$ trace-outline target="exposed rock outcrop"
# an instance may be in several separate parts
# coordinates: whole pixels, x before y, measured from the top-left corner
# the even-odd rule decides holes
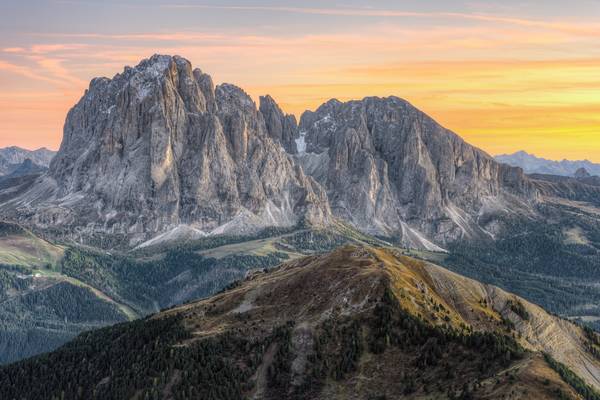
[[[269,135],[277,142],[282,144],[282,145],[289,154],[297,154],[296,140],[297,132],[297,122],[295,116],[285,114],[270,95],[260,97],[260,110],[264,117]]]

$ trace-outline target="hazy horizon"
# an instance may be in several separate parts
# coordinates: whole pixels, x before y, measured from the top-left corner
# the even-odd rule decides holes
[[[79,100],[92,77],[111,76],[155,53],[179,54],[212,76],[216,83],[229,82],[240,86],[254,98],[269,93],[285,111],[298,116],[303,110],[315,108],[332,97],[343,101],[368,96],[397,96],[407,100],[468,141],[493,155],[524,150],[543,158],[600,161],[600,20],[600,6],[594,1],[577,1],[577,6],[551,0],[541,5],[511,1],[405,1],[401,7],[391,1],[346,1],[343,6],[334,2],[182,1],[176,4],[162,1],[104,1],[41,0],[0,5],[0,147],[15,145],[26,148],[58,148],[67,111]]]

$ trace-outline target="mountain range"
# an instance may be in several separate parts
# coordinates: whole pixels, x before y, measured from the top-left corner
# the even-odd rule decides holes
[[[15,146],[0,148],[0,179],[12,176],[13,177],[39,173],[48,169],[50,163],[56,152],[43,147],[36,150],[28,150]]]
[[[524,151],[519,151],[512,154],[497,155],[495,159],[500,162],[513,166],[522,168],[526,174],[542,174],[575,177],[578,170],[585,170],[591,175],[600,176],[600,164],[594,163],[587,160],[575,161],[568,160],[556,161],[537,157]]]
[[[93,238],[120,235],[122,245],[130,248],[167,239],[231,233],[254,233],[266,227],[323,226],[339,219],[366,233],[388,238],[405,246],[441,251],[458,239],[473,240],[496,237],[505,218],[538,218],[537,206],[547,197],[564,197],[564,190],[524,175],[522,169],[497,162],[486,153],[470,145],[407,102],[396,97],[371,98],[343,103],[333,99],[314,111],[305,111],[298,124],[293,116],[285,115],[271,97],[261,97],[258,107],[242,89],[230,84],[214,85],[210,77],[181,57],[156,55],[112,78],[95,78],[81,100],[67,115],[63,140],[45,175],[7,196],[0,209],[11,218],[34,228],[52,229],[69,239],[89,243]],[[599,188],[589,184],[582,199],[577,191],[569,195],[570,200],[586,200],[600,192]]]
[[[270,96],[261,97],[258,107],[242,89],[230,84],[214,85],[210,77],[181,57],[156,55],[112,78],[95,78],[81,100],[67,115],[63,140],[45,175],[0,205],[3,212],[22,223],[43,229],[51,227],[73,240],[73,231],[83,244],[95,237],[121,235],[123,246],[136,247],[166,239],[230,233],[254,233],[266,227],[323,226],[338,218],[366,233],[387,238],[406,246],[440,251],[456,240],[494,238],[507,216],[536,218],[536,208],[544,197],[564,196],[563,189],[526,177],[520,169],[499,162],[446,129],[407,102],[396,97],[371,98],[343,103],[333,99],[314,111],[305,111],[298,124],[293,116],[285,115]],[[590,185],[584,198],[600,193],[600,189]],[[580,200],[576,193],[569,200]]]
[[[580,170],[574,177],[525,173],[521,167],[498,162],[399,97],[370,97],[350,102],[331,100],[297,119],[285,113],[271,96],[261,96],[257,105],[245,91],[231,84],[214,85],[211,77],[180,56],[156,55],[110,78],[96,78],[67,116],[61,146],[55,157],[46,151],[47,169],[40,159],[25,157],[13,172],[0,180],[0,317],[6,327],[0,331],[0,365],[50,351],[75,338],[57,351],[0,368],[0,397],[131,398],[331,398],[334,394],[377,399],[404,397],[495,398],[527,394],[539,398],[598,398],[600,341],[591,327],[600,327],[600,183]],[[76,337],[82,331],[123,323]]]
[[[267,226],[327,225],[335,218],[348,222],[363,232],[391,238],[407,246],[441,250],[449,242],[462,238],[493,237],[500,214],[529,215],[539,198],[539,191],[520,169],[501,164],[482,151],[470,145],[403,100],[395,97],[367,99],[345,103],[331,100],[313,112],[304,112],[298,125],[293,116],[285,115],[270,97],[263,97],[258,108],[244,91],[230,84],[214,86],[210,77],[180,57],[156,55],[112,78],[95,78],[83,97],[67,116],[63,141],[47,172],[23,192],[0,205],[4,213],[29,226],[70,233],[76,230],[78,241],[101,235],[121,235],[131,248],[175,230],[201,235],[235,232],[255,232]]]

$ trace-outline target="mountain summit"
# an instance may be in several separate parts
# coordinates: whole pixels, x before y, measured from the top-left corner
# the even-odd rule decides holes
[[[15,176],[15,175],[19,176],[28,173],[44,171],[49,165],[56,152],[43,148],[35,150],[28,150],[14,146],[9,147],[0,148],[0,180],[4,177],[12,175]]]
[[[83,234],[91,235],[98,232],[129,235],[132,245],[151,236],[189,224],[199,231],[238,234],[269,226],[290,226],[300,223],[323,224],[331,217],[325,192],[294,163],[290,155],[268,136],[264,119],[249,96],[236,86],[226,84],[214,86],[211,78],[181,57],[156,55],[110,79],[95,78],[83,97],[67,116],[62,143],[46,177],[33,188],[18,205],[34,206],[37,224],[79,227]]]
[[[385,98],[370,97],[362,100],[343,103],[336,100],[329,101],[314,112],[305,112],[300,120],[299,137],[306,149],[299,157],[300,163],[308,173],[326,188],[334,214],[373,234],[401,237],[410,246],[432,248],[432,242],[442,244],[463,237],[489,236],[492,228],[481,221],[503,209],[517,210],[527,206],[527,202],[535,201],[536,191],[519,170],[496,162],[484,152],[464,142],[459,136],[444,128],[406,101],[393,96]]]
[[[577,169],[573,175],[574,177],[579,179],[583,178],[587,178],[591,177],[590,173],[584,168],[582,167],[578,169]]]

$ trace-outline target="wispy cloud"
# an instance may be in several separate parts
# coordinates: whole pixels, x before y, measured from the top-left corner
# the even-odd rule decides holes
[[[468,20],[499,23],[530,27],[535,27],[563,31],[581,35],[600,36],[600,30],[599,19],[588,22],[567,23],[558,21],[548,21],[491,14],[446,12],[419,12],[385,9],[363,8],[325,8],[303,7],[265,6],[246,6],[242,5],[232,6],[188,4],[165,4],[160,7],[167,8],[246,11],[281,12],[313,15],[363,17],[387,17],[410,18],[436,18],[440,19],[447,18]]]
[[[22,65],[17,65],[1,60],[0,61],[0,70],[8,73],[21,76],[27,78],[44,82],[52,84],[57,85],[61,83],[60,81],[52,78],[50,78],[31,69]]]
[[[29,49],[29,53],[36,54],[45,54],[68,51],[85,49],[90,47],[90,45],[80,43],[72,44],[38,44],[34,45]]]
[[[228,35],[199,32],[167,32],[163,33],[159,32],[149,32],[145,33],[110,34],[100,33],[33,33],[30,35],[34,36],[48,38],[67,38],[90,39],[124,40],[133,41],[193,41],[216,40],[221,40],[228,37]]]
[[[51,76],[62,85],[68,85],[81,87],[86,85],[86,81],[75,76],[63,65],[64,59],[52,58],[41,56],[31,56],[30,58],[35,61],[37,65],[41,68],[43,74],[47,76]]]
[[[27,50],[21,47],[8,47],[10,48],[6,48],[2,49],[3,52],[8,53],[23,53]]]

